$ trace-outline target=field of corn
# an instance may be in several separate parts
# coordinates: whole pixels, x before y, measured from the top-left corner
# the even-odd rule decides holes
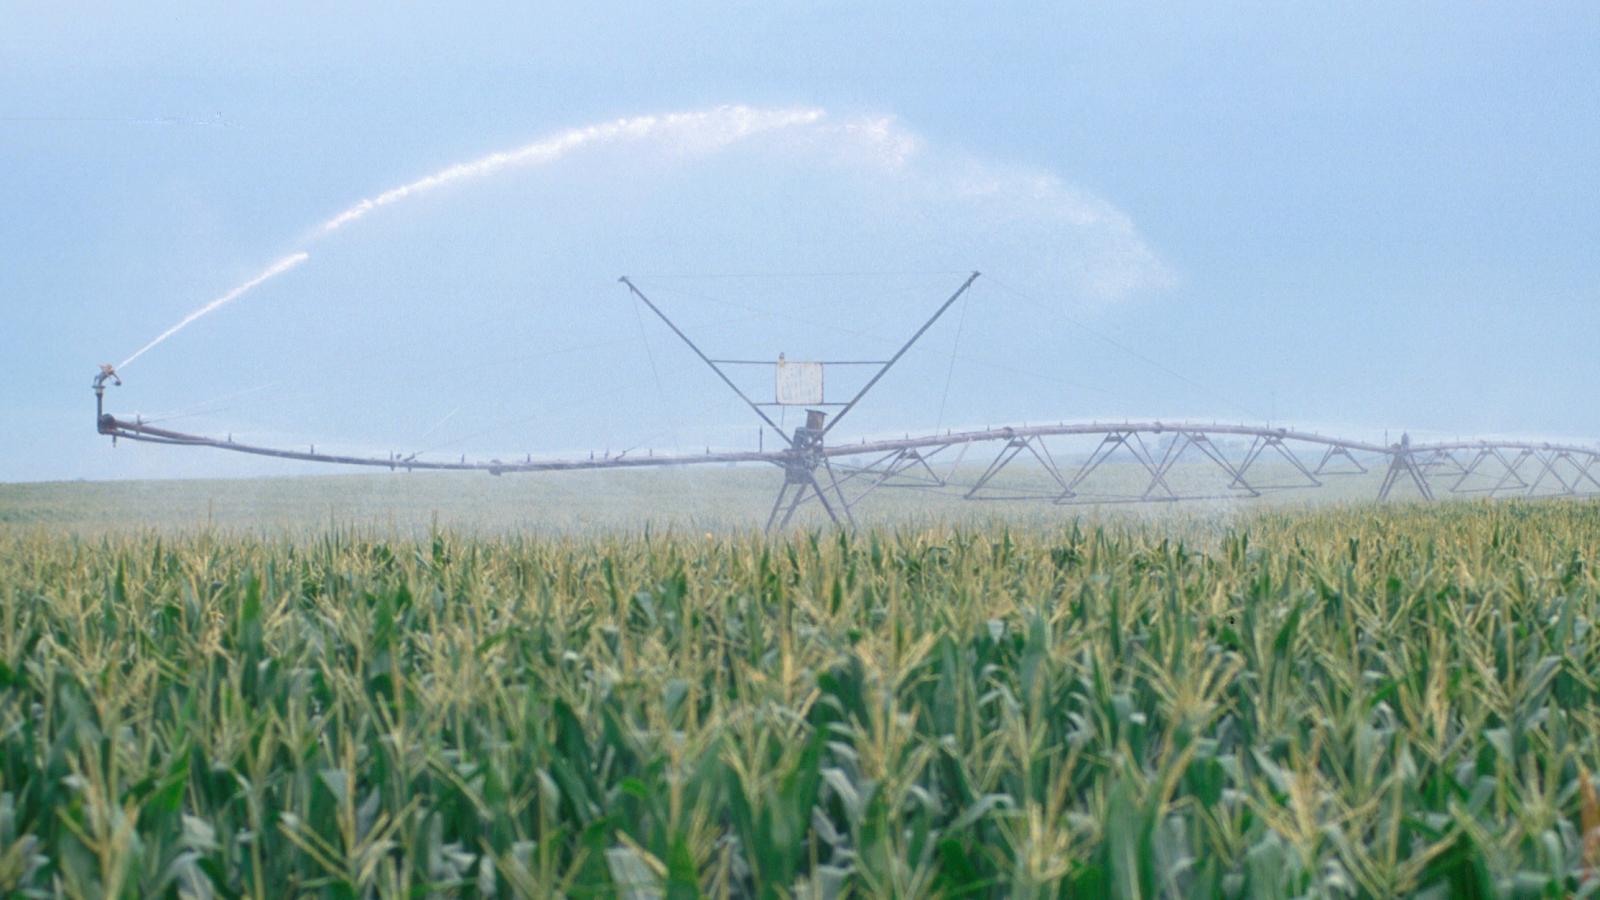
[[[1126,519],[1040,527],[905,525],[855,533],[473,536],[445,530],[410,538],[333,527],[296,536],[219,532],[70,534],[20,526],[0,531],[0,892],[22,896],[1082,896],[1600,896],[1600,805],[1588,776],[1600,762],[1600,504],[1511,503],[1265,510],[1210,530]]]

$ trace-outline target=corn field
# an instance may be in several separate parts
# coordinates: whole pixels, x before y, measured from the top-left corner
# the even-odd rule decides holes
[[[784,536],[673,534],[471,537],[444,530],[407,540],[339,529],[282,537],[230,533],[69,535],[21,528],[0,533],[0,890],[15,896],[1137,897],[1600,896],[1600,805],[1591,776],[1600,761],[1600,506],[1572,502],[1264,511],[1215,533],[1126,520],[1042,528],[913,526]]]

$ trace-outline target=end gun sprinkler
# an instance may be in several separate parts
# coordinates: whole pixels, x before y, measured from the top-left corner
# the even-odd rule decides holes
[[[105,388],[105,383],[109,380],[119,387],[122,383],[112,364],[103,362],[93,380],[92,386],[96,397],[96,414],[97,430],[102,434],[112,434],[115,443],[115,436],[113,429],[114,419],[103,412],[103,400]]]

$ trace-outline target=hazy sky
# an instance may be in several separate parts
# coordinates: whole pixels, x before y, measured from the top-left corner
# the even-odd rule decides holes
[[[89,382],[97,363],[122,360],[185,316],[295,252],[307,259],[191,325],[129,366],[109,405],[195,431],[359,451],[481,455],[754,445],[752,419],[615,281],[627,273],[717,356],[834,358],[884,355],[975,268],[986,275],[841,431],[843,437],[955,426],[1103,417],[1263,420],[1344,430],[1600,437],[1600,5],[1261,4],[1195,8],[802,4],[526,8],[452,5],[432,11],[311,4],[110,6],[0,2],[0,402],[11,438],[0,449],[0,481],[305,471],[201,450],[111,446],[94,434]],[[497,152],[514,154],[369,208],[360,201]],[[365,213],[329,232],[320,227],[352,207]]]

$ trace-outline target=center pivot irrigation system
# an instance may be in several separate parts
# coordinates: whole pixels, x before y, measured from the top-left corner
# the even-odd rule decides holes
[[[780,467],[785,475],[767,519],[767,528],[786,526],[802,506],[814,499],[835,524],[854,524],[853,508],[879,488],[911,489],[975,500],[1034,500],[1066,505],[1164,502],[1261,496],[1268,492],[1323,487],[1327,478],[1385,471],[1376,496],[1383,501],[1404,484],[1430,502],[1442,493],[1466,495],[1578,496],[1600,494],[1600,448],[1556,443],[1494,440],[1413,443],[1407,435],[1391,445],[1272,427],[1156,421],[1108,423],[1094,422],[995,428],[840,444],[827,443],[828,435],[980,277],[973,271],[891,357],[881,360],[794,361],[711,358],[626,276],[618,280],[646,306],[781,439],[780,449],[696,454],[506,461],[436,461],[392,454],[387,457],[350,456],[268,447],[170,430],[104,412],[105,385],[122,383],[111,365],[103,365],[93,381],[98,432],[113,437],[155,443],[205,447],[292,460],[404,470],[485,471],[497,475],[505,473],[659,467],[759,462]],[[845,402],[827,402],[823,390],[827,368],[875,366],[870,379]],[[734,366],[768,366],[774,369],[774,400],[758,403],[727,374]],[[968,449],[998,445],[995,455],[975,479],[958,480]],[[766,409],[805,407],[805,423],[787,433]],[[1186,452],[1211,477],[1202,486],[1176,465]],[[1106,479],[1106,463],[1119,455],[1135,475]],[[1060,443],[1087,440],[1093,449],[1064,458]],[[1019,482],[1016,469],[1032,468]]]

